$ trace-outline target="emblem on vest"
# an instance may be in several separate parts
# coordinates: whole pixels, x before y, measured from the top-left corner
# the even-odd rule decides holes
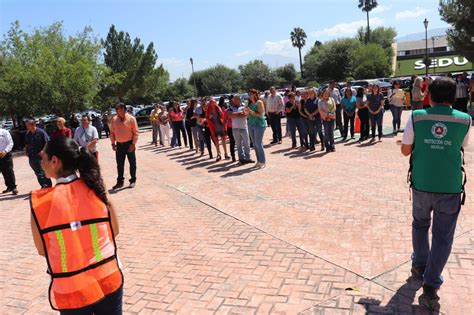
[[[432,126],[431,132],[435,138],[440,139],[446,136],[448,130],[447,129],[446,125],[442,123],[437,123]]]

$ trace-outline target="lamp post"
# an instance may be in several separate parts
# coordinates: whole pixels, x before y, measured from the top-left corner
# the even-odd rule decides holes
[[[193,59],[191,56],[190,61],[192,68],[193,82],[194,84],[195,94],[197,98],[197,89],[195,79],[194,72]]]
[[[425,18],[425,19],[423,22],[425,29],[425,60],[426,78],[428,75],[428,69],[429,65],[428,54],[428,47],[427,34],[427,30],[429,21]]]
[[[434,36],[431,38],[432,42],[432,54],[434,55],[435,43],[435,38]],[[433,74],[436,74],[436,62],[433,62]],[[433,61],[434,59],[434,58],[433,56]]]

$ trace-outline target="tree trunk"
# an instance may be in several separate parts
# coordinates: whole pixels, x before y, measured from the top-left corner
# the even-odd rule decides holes
[[[304,78],[302,64],[301,49],[300,47],[299,49],[299,53],[300,69],[301,76],[302,80]]]
[[[370,42],[370,32],[369,17],[369,11],[366,11],[367,17],[367,31],[366,40],[366,44]]]

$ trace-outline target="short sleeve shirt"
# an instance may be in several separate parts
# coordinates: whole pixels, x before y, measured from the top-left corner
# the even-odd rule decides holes
[[[382,99],[383,101],[383,96],[382,94],[378,94],[376,95],[372,94],[367,96],[368,106],[372,111],[376,111],[380,108]]]
[[[90,142],[94,140],[99,138],[97,129],[93,126],[89,126],[87,129],[81,126],[76,129],[74,136],[74,140],[80,145],[78,146],[85,146]],[[92,152],[96,152],[96,145],[94,145],[94,147],[90,149]]]
[[[43,149],[46,144],[49,140],[49,136],[47,134],[44,130],[40,128],[36,128],[36,130],[34,134],[32,134],[29,130],[25,136],[25,144],[28,145],[28,150],[27,152],[29,157],[38,157],[38,155]]]
[[[296,101],[295,100],[295,105],[292,111],[286,113],[287,117],[292,118],[300,118],[300,116],[297,105]],[[285,108],[289,108],[288,109],[292,107],[292,104],[289,102],[287,102]]]

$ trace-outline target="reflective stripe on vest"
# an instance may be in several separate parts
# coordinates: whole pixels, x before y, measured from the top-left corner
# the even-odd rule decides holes
[[[31,195],[31,204],[33,216],[43,241],[48,268],[48,273],[52,276],[49,297],[52,308],[56,310],[67,310],[80,309],[93,304],[119,289],[123,282],[123,277],[118,265],[116,249],[109,211],[105,205],[96,195],[81,179],[65,184],[58,184],[54,187],[35,191]]]
[[[438,193],[460,193],[464,191],[463,184],[462,159],[461,152],[463,141],[470,127],[471,121],[470,116],[464,113],[454,110],[451,107],[438,105],[425,110],[417,110],[413,112],[412,120],[414,128],[415,138],[410,167],[411,177],[411,184],[414,189],[427,192]]]

